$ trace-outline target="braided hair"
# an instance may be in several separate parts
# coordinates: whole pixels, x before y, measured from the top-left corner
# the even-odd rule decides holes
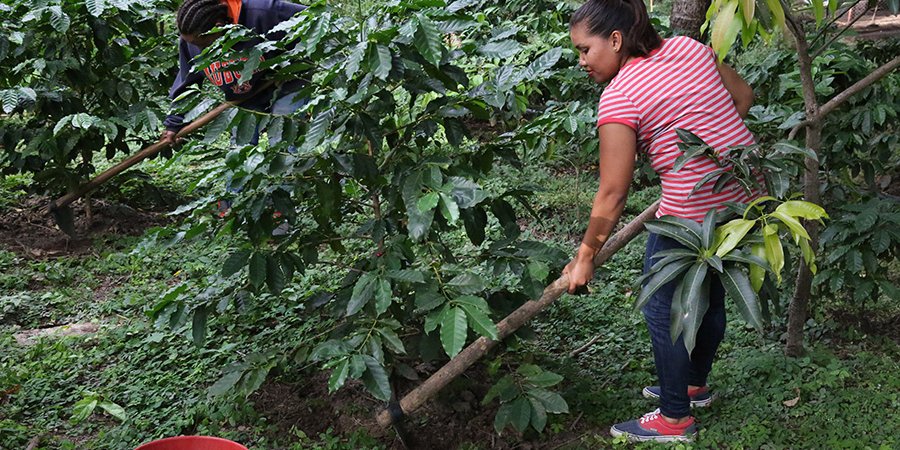
[[[185,0],[178,10],[176,20],[177,26],[181,35],[191,35],[198,36],[208,32],[218,24],[229,22],[228,8],[221,0]]]

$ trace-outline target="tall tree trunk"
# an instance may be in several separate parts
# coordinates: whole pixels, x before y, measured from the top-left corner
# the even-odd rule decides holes
[[[706,13],[711,4],[711,0],[675,0],[670,14],[670,25],[672,32],[678,35],[688,36],[698,40],[700,36],[700,28],[705,21],[706,17]]]

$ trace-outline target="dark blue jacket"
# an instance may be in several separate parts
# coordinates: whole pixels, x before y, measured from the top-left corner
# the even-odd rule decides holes
[[[227,70],[228,61],[214,63],[201,71],[191,73],[192,59],[201,53],[201,49],[179,38],[179,72],[169,92],[169,97],[174,99],[190,86],[201,82],[206,78],[224,91],[226,101],[245,100],[241,103],[241,107],[259,111],[266,111],[272,103],[276,87],[272,86],[262,90],[257,89],[263,82],[265,71],[256,71],[249,82],[239,85],[239,72]],[[260,34],[265,35],[278,24],[290,18],[295,14],[304,10],[305,6],[281,0],[242,0],[238,23]],[[165,128],[176,132],[186,125],[183,121],[183,114],[169,114],[164,121]],[[304,83],[300,80],[294,80],[280,85],[280,92],[292,92],[300,89]],[[255,45],[257,41],[249,41],[234,46],[233,50],[242,50]],[[285,33],[269,34],[268,39],[280,39]]]

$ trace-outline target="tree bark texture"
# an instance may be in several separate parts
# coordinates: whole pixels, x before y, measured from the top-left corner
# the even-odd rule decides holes
[[[670,14],[670,27],[673,33],[698,39],[700,38],[700,29],[706,19],[706,13],[711,4],[710,0],[675,0]]]
[[[790,14],[789,9],[783,1],[787,26],[794,38],[798,57],[799,69],[806,116],[812,120],[806,127],[806,146],[818,156],[821,146],[821,119],[819,115],[819,106],[815,92],[815,81],[812,75],[812,59],[809,52],[809,47],[803,27]],[[797,276],[794,295],[791,300],[788,310],[789,314],[785,353],[791,356],[798,356],[803,353],[804,327],[807,319],[813,274],[805,263],[801,263]],[[805,162],[804,185],[805,200],[820,205],[819,163],[817,159],[807,158]],[[818,246],[817,224],[811,221],[804,224],[810,236],[810,245],[814,251]]]

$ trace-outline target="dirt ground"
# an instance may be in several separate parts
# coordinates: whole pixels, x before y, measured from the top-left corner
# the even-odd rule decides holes
[[[149,211],[136,209],[124,204],[95,199],[91,201],[91,217],[89,221],[85,208],[85,201],[79,200],[72,204],[76,232],[75,236],[70,236],[62,231],[52,216],[44,212],[50,201],[49,197],[31,196],[19,204],[0,213],[0,247],[24,257],[38,259],[85,254],[91,253],[92,249],[91,244],[94,237],[105,234],[136,236],[140,235],[148,228],[165,224],[171,222],[172,218],[165,215],[165,211]]]
[[[581,436],[590,430],[577,417],[568,415],[562,416],[566,422],[565,431],[555,434],[546,431],[542,440],[532,431],[522,436],[509,428],[500,436],[493,429],[494,416],[498,407],[496,401],[482,406],[481,401],[490,386],[485,373],[476,367],[414,413],[406,417],[400,429],[381,430],[374,417],[385,405],[372,398],[359,382],[350,382],[343,388],[333,394],[327,392],[327,373],[319,373],[299,384],[267,382],[251,398],[258,412],[276,426],[280,436],[290,435],[292,429],[300,429],[309,436],[315,436],[328,430],[337,435],[348,435],[360,429],[379,439],[382,444],[392,449],[426,449],[431,450],[456,449],[465,443],[475,444],[480,448],[503,449],[559,449],[579,442]],[[421,381],[407,381],[397,388],[400,398],[427,377],[424,373]]]
[[[878,39],[895,36],[900,36],[900,14],[894,15],[885,9],[881,8],[877,10],[871,10],[863,15],[852,26],[853,30],[857,32],[859,38],[870,39]],[[848,16],[839,23],[845,24],[852,20],[852,17]]]

